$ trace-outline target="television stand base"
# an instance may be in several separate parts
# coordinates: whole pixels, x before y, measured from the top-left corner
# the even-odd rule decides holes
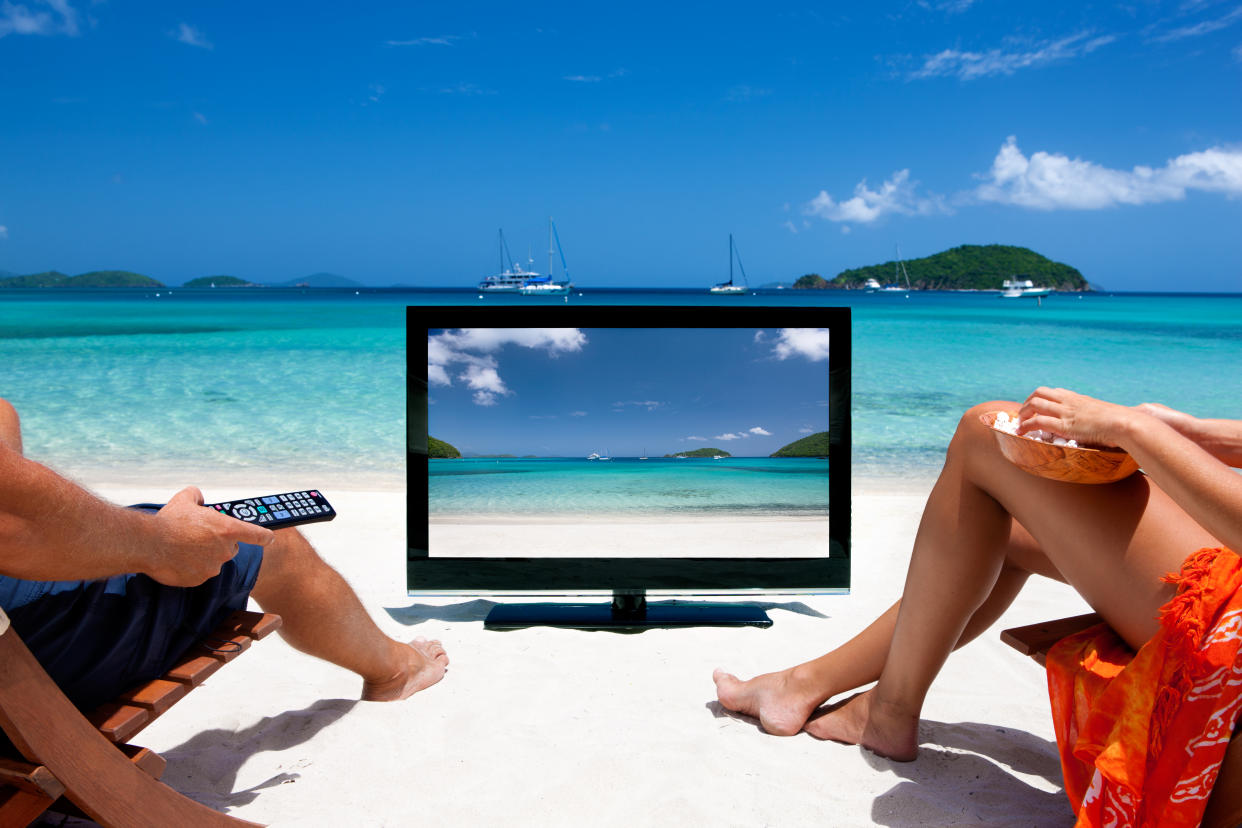
[[[484,628],[491,630],[509,630],[541,626],[596,630],[614,630],[708,626],[746,626],[769,627],[773,623],[763,608],[746,604],[684,601],[647,602],[645,595],[641,592],[615,592],[612,604],[553,602],[496,604],[484,620]]]

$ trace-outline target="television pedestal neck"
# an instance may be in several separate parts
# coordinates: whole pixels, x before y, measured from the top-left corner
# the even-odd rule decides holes
[[[538,626],[546,626],[594,630],[615,630],[653,628],[710,626],[746,626],[769,627],[772,623],[765,610],[754,605],[690,601],[664,601],[648,604],[644,590],[615,590],[611,603],[571,603],[551,602],[498,604],[491,609],[484,622],[485,629],[510,630]]]

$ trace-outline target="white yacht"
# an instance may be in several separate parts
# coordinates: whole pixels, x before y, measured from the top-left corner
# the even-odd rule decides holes
[[[500,273],[487,277],[478,284],[478,290],[486,292],[504,292],[517,293],[531,278],[539,278],[540,274],[532,270],[528,270],[513,261],[501,230],[499,234],[500,262]],[[533,264],[533,259],[528,259],[528,264]]]
[[[1001,298],[1039,298],[1051,294],[1051,288],[1035,286],[1032,280],[1020,280],[1008,279],[1003,281]]]

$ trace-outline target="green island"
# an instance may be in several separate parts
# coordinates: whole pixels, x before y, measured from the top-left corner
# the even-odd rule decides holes
[[[800,439],[783,447],[769,456],[774,458],[783,457],[827,457],[829,453],[829,432],[823,431]]]
[[[225,275],[218,275],[197,278],[186,282],[182,287],[187,288],[210,288],[233,287],[262,287],[257,284],[237,277]]]
[[[461,459],[461,453],[457,448],[446,442],[430,436],[428,436],[428,457],[438,459]]]
[[[70,276],[56,271],[52,271],[0,279],[0,288],[43,288],[56,287],[79,288],[125,287],[160,288],[166,287],[162,283],[143,275],[127,271],[113,270],[87,272],[76,276]]]
[[[1091,287],[1079,271],[1071,266],[1053,261],[1027,248],[1007,245],[963,245],[927,257],[903,261],[912,290],[1000,290],[1007,279],[1031,280],[1035,285],[1061,291],[1089,291]],[[806,274],[793,284],[794,289],[862,289],[869,278],[883,284],[897,282],[904,286],[904,275],[897,273],[897,261],[842,271],[830,281],[817,274]]]
[[[732,455],[728,452],[718,448],[707,447],[690,451],[686,451],[669,454],[665,454],[664,457],[685,457],[689,458],[702,457],[712,457],[716,456],[731,457]]]

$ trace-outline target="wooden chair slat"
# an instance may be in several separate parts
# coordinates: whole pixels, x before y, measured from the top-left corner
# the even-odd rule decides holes
[[[167,711],[170,707],[186,695],[190,689],[187,684],[160,678],[136,687],[118,697],[118,701],[128,705],[134,705],[147,709],[152,715],[152,719]]]
[[[146,708],[131,704],[109,703],[98,708],[85,718],[106,738],[115,744],[128,741],[154,720],[154,715]]]
[[[0,784],[10,785],[20,790],[35,794],[40,794],[54,799],[64,793],[64,787],[47,768],[41,765],[0,757]]]
[[[211,675],[221,668],[225,662],[210,655],[195,653],[184,658],[164,675],[165,679],[185,684],[192,688],[199,686]]]

